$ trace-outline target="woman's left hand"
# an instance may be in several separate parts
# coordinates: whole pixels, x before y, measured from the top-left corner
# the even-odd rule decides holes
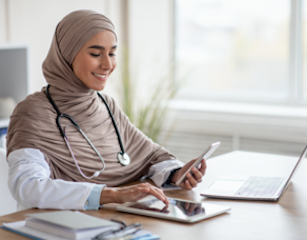
[[[184,189],[189,190],[190,190],[198,185],[197,184],[201,182],[202,181],[202,177],[205,175],[206,167],[207,167],[206,164],[205,159],[202,159],[201,164],[199,168],[194,167],[190,170],[192,171],[186,174],[186,178],[183,180],[179,186]],[[171,182],[175,183],[186,171],[196,160],[197,159],[194,159],[185,164],[180,170],[176,171],[172,178]],[[190,173],[192,172],[193,174]]]

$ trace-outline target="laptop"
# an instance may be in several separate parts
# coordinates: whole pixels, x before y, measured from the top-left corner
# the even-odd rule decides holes
[[[282,196],[286,190],[293,176],[297,170],[299,166],[305,157],[307,153],[307,146],[306,146],[288,178],[283,177],[279,177],[249,176],[221,176],[217,179],[206,189],[200,194],[206,197],[213,198],[230,199],[247,200],[270,201],[278,201]]]

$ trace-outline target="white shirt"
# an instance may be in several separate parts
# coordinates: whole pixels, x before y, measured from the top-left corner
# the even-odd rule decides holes
[[[10,167],[9,172],[9,177],[8,182],[9,188],[13,196],[19,204],[18,210],[37,207],[38,208],[61,209],[76,209],[83,210],[86,202],[93,188],[98,184],[83,182],[72,182],[59,179],[51,179],[50,176],[51,172],[48,164],[45,160],[43,153],[40,150],[32,148],[22,148],[14,151],[10,153],[7,160]],[[184,166],[183,163],[178,160],[168,160],[156,164],[150,167],[147,177],[151,178],[155,184],[160,187],[167,179],[171,170]]]

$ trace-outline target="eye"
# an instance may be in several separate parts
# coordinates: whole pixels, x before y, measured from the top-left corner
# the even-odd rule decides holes
[[[109,56],[111,57],[115,57],[117,55],[114,53],[110,53]]]
[[[95,57],[99,57],[101,55],[99,54],[90,53],[91,56]]]

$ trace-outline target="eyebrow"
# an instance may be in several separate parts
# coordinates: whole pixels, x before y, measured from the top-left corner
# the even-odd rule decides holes
[[[92,46],[91,46],[88,48],[99,49],[105,50],[105,47],[98,45],[94,45]],[[117,45],[115,45],[110,48],[112,49],[116,49],[117,47]]]

